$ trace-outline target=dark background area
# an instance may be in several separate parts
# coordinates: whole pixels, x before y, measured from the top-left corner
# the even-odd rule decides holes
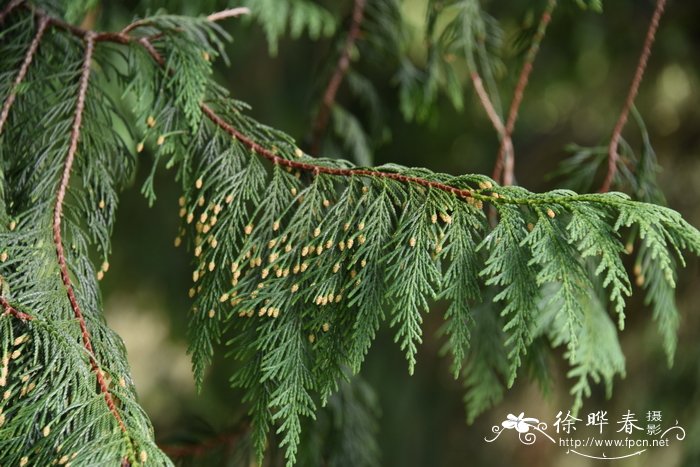
[[[190,281],[187,253],[172,246],[178,227],[177,207],[178,187],[171,173],[162,168],[156,180],[157,204],[150,209],[138,189],[150,168],[151,158],[144,152],[133,188],[123,194],[113,245],[112,268],[102,284],[108,320],[126,342],[141,401],[154,422],[158,439],[166,440],[202,423],[225,432],[243,410],[238,396],[227,387],[229,361],[217,359],[199,396],[195,391],[186,354],[187,292]],[[386,466],[538,465],[567,466],[608,465],[605,461],[583,459],[541,442],[525,447],[508,433],[492,445],[483,441],[507,414],[523,412],[551,423],[558,411],[570,408],[566,365],[557,351],[550,363],[558,380],[545,395],[527,375],[521,375],[502,403],[479,417],[473,425],[466,424],[461,385],[450,377],[447,360],[437,355],[441,344],[435,334],[442,320],[442,310],[437,305],[425,319],[424,336],[415,375],[409,377],[405,360],[390,331],[381,332],[368,357],[362,374],[378,393],[382,412],[379,442]],[[543,177],[568,155],[563,147],[572,141],[582,145],[606,144],[632,78],[653,6],[649,1],[605,1],[603,14],[580,10],[570,1],[561,1],[535,64],[514,136],[517,182],[533,191],[543,191],[557,186]],[[642,417],[648,410],[662,410],[666,426],[676,421],[688,431],[686,439],[614,465],[627,466],[658,466],[700,465],[700,325],[697,312],[699,268],[694,257],[680,273],[677,298],[683,315],[675,364],[668,369],[660,340],[637,287],[627,309],[627,326],[619,336],[627,362],[627,378],[616,380],[612,399],[606,400],[599,386],[583,408],[583,413],[601,408],[610,412],[612,425],[616,416],[630,410]],[[700,227],[700,52],[700,3],[676,0],[669,3],[636,104],[646,122],[663,171],[658,175],[668,203],[694,225]],[[252,116],[303,141],[307,136],[332,41],[281,40],[277,56],[271,57],[260,26],[248,21],[228,20],[223,24],[235,39],[228,47],[231,66],[217,65],[216,79],[236,97],[252,105]],[[392,139],[375,154],[375,162],[420,166],[453,174],[491,172],[499,143],[469,85],[465,85],[465,110],[457,113],[445,99],[440,99],[437,118],[426,124],[406,123],[399,112],[393,68],[360,64],[364,73],[372,78],[385,101]],[[540,11],[541,2],[485,1],[485,8],[505,25],[505,39],[511,44],[529,10]],[[138,2],[111,2],[98,8],[98,26],[116,30],[145,11]],[[505,56],[506,72],[499,80],[506,105],[520,66],[518,58]],[[422,21],[423,0],[405,1],[408,17]],[[635,148],[642,143],[632,124],[624,134]],[[350,10],[351,2],[327,2],[342,15]],[[337,100],[349,105],[347,91],[342,88]],[[181,13],[194,7],[183,5]]]

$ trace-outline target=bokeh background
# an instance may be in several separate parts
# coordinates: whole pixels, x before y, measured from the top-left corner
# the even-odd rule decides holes
[[[154,422],[158,439],[166,444],[191,429],[226,431],[243,410],[239,396],[228,388],[228,360],[217,360],[200,395],[195,391],[186,350],[189,275],[188,254],[172,245],[178,228],[177,205],[178,189],[171,172],[161,169],[156,179],[157,203],[150,209],[138,189],[150,169],[151,159],[144,152],[133,188],[123,194],[114,238],[112,266],[102,285],[108,322],[124,339],[141,401]],[[427,317],[415,375],[409,376],[403,355],[392,341],[392,332],[381,332],[365,364],[362,375],[376,389],[382,413],[378,440],[382,453],[382,465],[406,467],[484,465],[589,466],[611,463],[578,457],[542,441],[525,447],[508,433],[492,445],[483,440],[509,413],[530,415],[551,423],[558,411],[571,407],[565,363],[557,351],[550,363],[557,380],[545,394],[526,374],[521,376],[502,402],[468,426],[462,402],[463,390],[447,371],[448,361],[437,354],[441,344],[436,335],[442,312],[437,306]],[[606,144],[630,83],[653,8],[651,0],[606,0],[603,14],[581,10],[570,0],[561,0],[537,59],[514,135],[517,182],[533,192],[556,187],[556,181],[545,178],[568,154],[564,147],[572,141],[582,145]],[[665,426],[676,421],[687,430],[687,439],[615,464],[621,466],[700,466],[700,320],[698,314],[700,266],[693,257],[680,273],[677,298],[683,315],[674,367],[668,369],[660,340],[637,290],[627,309],[628,324],[619,337],[627,360],[627,377],[616,380],[611,400],[598,387],[582,411],[608,410],[613,425],[616,416],[631,409],[641,419],[648,410],[662,410]],[[668,5],[637,102],[663,170],[658,176],[669,203],[695,226],[700,226],[700,59],[700,2],[673,0]],[[332,58],[333,40],[281,39],[277,56],[270,56],[262,28],[250,21],[228,20],[223,25],[236,39],[227,48],[232,65],[217,64],[216,79],[237,98],[252,104],[252,114],[260,121],[283,130],[303,142],[307,136],[325,69]],[[385,66],[360,65],[373,80],[385,101],[391,138],[375,153],[375,162],[422,166],[449,173],[491,173],[499,142],[467,84],[465,90],[466,110],[457,113],[446,99],[439,100],[435,119],[423,124],[405,122],[398,110],[395,70],[388,62]],[[540,11],[543,2],[485,1],[485,8],[503,23],[506,41],[514,41],[529,13]],[[117,29],[147,11],[143,4],[133,1],[99,3],[94,15],[95,27]],[[506,104],[519,69],[519,60],[505,56],[505,73],[499,80]],[[403,9],[417,30],[422,26],[426,1],[406,0]],[[200,13],[209,2],[163,1],[172,13]],[[325,1],[327,7],[341,16],[351,11],[351,1]],[[624,134],[634,147],[641,147],[641,139],[632,124]],[[349,106],[347,91],[341,87],[338,100]],[[416,57],[422,44],[416,41]]]

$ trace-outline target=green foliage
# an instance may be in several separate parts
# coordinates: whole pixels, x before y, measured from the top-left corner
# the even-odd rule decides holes
[[[457,110],[463,109],[463,75],[465,66],[469,73],[481,73],[491,93],[497,112],[500,107],[494,76],[502,73],[502,64],[498,56],[503,45],[502,32],[497,22],[484,11],[477,0],[455,0],[447,2],[430,1],[428,5],[425,39],[429,45],[428,49],[429,53],[421,67],[409,60],[404,60],[398,76],[400,87],[400,100],[402,112],[407,120],[426,121],[433,117],[435,104],[441,91],[446,96]]]
[[[665,204],[665,199],[657,181],[657,174],[661,171],[645,124],[637,110],[633,108],[631,113],[641,136],[641,149],[638,154],[629,142],[621,138],[619,150],[620,157],[617,161],[613,185],[621,191],[628,192],[637,200],[658,204]],[[580,192],[592,190],[596,174],[607,161],[608,146],[584,147],[572,144],[567,149],[573,154],[561,163],[558,169],[553,172],[549,177],[560,177],[566,187]]]
[[[462,383],[465,389],[464,402],[467,414],[467,422],[472,423],[477,416],[500,401],[504,395],[505,387],[503,380],[508,377],[509,365],[502,323],[498,320],[498,315],[485,303],[475,308],[473,316],[474,324],[474,338],[469,343],[470,347],[468,359],[464,367]]]
[[[344,180],[322,173],[309,175],[281,170],[278,165],[264,175],[242,143],[235,141],[220,149],[241,154],[256,171],[255,185],[211,182],[204,174],[216,174],[213,166],[200,168],[194,191],[206,200],[201,208],[186,203],[203,230],[212,211],[218,218],[208,234],[217,238],[217,247],[204,244],[194,272],[204,291],[219,290],[223,306],[214,302],[211,293],[198,294],[192,335],[214,332],[207,340],[216,341],[224,325],[237,336],[231,343],[251,349],[242,356],[263,352],[264,358],[256,374],[247,370],[234,376],[234,384],[251,389],[256,381],[274,380],[272,397],[268,404],[273,420],[280,420],[289,460],[295,460],[300,416],[313,412],[313,392],[324,400],[330,383],[322,377],[310,378],[309,368],[321,368],[320,374],[342,378],[343,367],[359,369],[377,326],[383,320],[378,303],[390,304],[389,326],[396,328],[396,340],[406,354],[411,372],[421,335],[422,314],[436,295],[461,301],[448,308],[447,349],[460,358],[466,353],[471,318],[462,297],[474,299],[478,292],[463,286],[465,277],[454,273],[458,267],[474,278],[479,259],[474,246],[478,242],[486,264],[484,286],[496,287],[495,302],[504,301],[503,316],[511,363],[507,373],[511,384],[536,327],[538,308],[557,309],[557,316],[550,326],[552,343],[565,345],[577,384],[573,390],[578,401],[587,392],[587,378],[608,380],[621,371],[618,357],[602,361],[595,352],[602,348],[600,336],[612,336],[609,345],[617,346],[614,332],[595,321],[584,300],[595,293],[593,283],[600,275],[609,292],[606,298],[620,314],[629,285],[619,258],[625,252],[617,238],[622,230],[636,224],[661,261],[670,245],[695,250],[699,244],[698,233],[667,208],[635,202],[620,194],[580,195],[564,190],[538,195],[519,188],[494,187],[492,182],[477,176],[452,177],[393,165],[378,168],[375,176],[352,176]],[[473,391],[469,404],[475,414],[499,398],[492,388],[503,368],[491,359],[473,359],[467,374],[467,387],[478,385],[481,394]],[[381,174],[397,173],[471,190],[472,196],[465,201],[437,189],[396,181]],[[284,159],[311,162],[284,137],[267,133],[266,145]],[[229,112],[224,115],[237,128],[258,128],[257,134],[266,131],[243,113]],[[234,200],[252,200],[246,211],[223,207],[217,213],[217,202],[232,193]],[[492,203],[500,220],[492,232],[479,208],[482,202]],[[198,345],[196,337],[192,349],[196,365],[211,358],[212,347]],[[324,168],[347,169],[347,162],[315,158],[314,165]],[[383,278],[365,286],[364,272],[371,264]],[[600,262],[591,273],[581,260],[590,256]],[[250,198],[263,184],[269,193],[256,202]],[[365,302],[374,303],[373,309],[352,310]],[[468,266],[447,254],[467,256]],[[232,226],[242,215],[244,219],[225,232],[218,225]],[[342,340],[328,346],[329,335]],[[205,325],[206,321],[222,321],[222,325]],[[653,225],[667,233],[648,231]],[[495,341],[485,340],[483,347],[493,346]],[[216,290],[214,284],[233,284]],[[231,258],[222,268],[220,258]],[[202,141],[215,139],[216,128],[211,135]],[[668,320],[659,317],[663,330]],[[592,245],[591,238],[605,240]],[[288,201],[270,204],[271,199]],[[205,160],[219,161],[214,155]]]
[[[340,384],[338,391],[329,398],[328,405],[319,411],[317,419],[304,428],[298,463],[300,465],[320,465],[325,459],[329,466],[348,467],[360,465],[372,467],[381,465],[379,448],[376,438],[378,427],[376,418],[379,411],[378,400],[371,387],[359,377],[354,377],[351,381]]]
[[[507,343],[511,348],[509,355],[511,362],[509,384],[512,385],[521,362],[521,356],[525,351],[531,340],[530,336],[533,318],[537,309],[538,285],[546,281],[537,277],[530,252],[525,244],[527,232],[524,221],[517,207],[506,207],[500,211],[500,222],[490,235],[485,238],[484,245],[491,251],[482,274],[487,276],[486,285],[502,287],[502,291],[492,299],[496,301],[507,301],[502,313],[505,318],[512,314],[503,330],[510,333]]]
[[[585,9],[590,9],[596,12],[603,12],[603,4],[602,0],[575,0],[575,2],[580,8]]]
[[[34,13],[19,8],[6,19],[0,48],[0,80],[0,95],[19,94],[0,139],[3,196],[0,205],[0,270],[5,307],[0,319],[0,385],[7,391],[0,402],[0,463],[46,465],[63,458],[82,464],[171,463],[155,444],[149,421],[138,405],[121,341],[104,323],[97,280],[105,272],[119,190],[134,178],[134,156],[123,139],[132,132],[138,154],[146,143],[153,147],[155,169],[163,160],[181,185],[179,242],[193,255],[189,342],[195,380],[201,388],[215,352],[224,346],[232,359],[231,386],[242,390],[251,422],[250,444],[261,461],[273,431],[288,465],[305,462],[319,451],[304,451],[304,427],[326,405],[310,444],[338,447],[325,457],[330,465],[377,465],[374,443],[365,435],[374,428],[374,397],[355,379],[381,325],[391,328],[412,374],[423,335],[421,322],[435,300],[447,301],[442,330],[453,376],[462,378],[469,421],[498,401],[524,364],[533,366],[545,342],[565,349],[576,410],[600,380],[609,390],[615,375],[624,375],[624,362],[609,307],[623,327],[625,299],[631,292],[621,238],[639,238],[637,282],[644,286],[671,360],[679,319],[673,300],[677,262],[683,264],[682,249],[700,255],[700,233],[669,208],[630,199],[622,193],[580,194],[564,189],[538,194],[516,187],[501,187],[481,175],[454,176],[391,164],[364,170],[345,160],[309,157],[288,136],[251,118],[246,107],[212,82],[210,60],[221,53],[226,34],[208,19],[160,15],[140,21],[128,40],[96,44],[93,68],[84,63],[84,41],[65,29],[52,28],[43,40],[22,87],[15,89],[12,83],[34,31]],[[463,106],[457,70],[446,57],[464,53],[469,71],[480,70],[489,83],[497,65],[491,50],[499,45],[498,25],[473,1],[454,1],[439,12],[431,1],[428,30],[432,46],[425,73],[404,60],[401,106],[407,118],[425,119],[442,85],[457,108]],[[333,32],[333,18],[318,5],[301,1],[249,3],[266,30],[272,51],[288,23],[294,36],[306,28],[312,36]],[[361,128],[341,107],[334,107],[335,124],[351,137],[358,160],[370,159]],[[78,149],[62,217],[54,212],[72,136],[79,130]],[[367,97],[368,108],[379,108],[368,82],[351,73],[349,86]],[[653,152],[644,150],[646,177],[633,177],[640,186],[653,183]],[[117,108],[110,79],[133,108],[127,119]],[[56,249],[65,245],[69,275],[60,280]],[[401,27],[395,26],[380,43],[396,53]],[[85,319],[86,332],[65,289],[71,281]],[[397,4],[369,2],[368,13],[378,25],[383,9]],[[79,100],[86,97],[81,127],[74,130]],[[142,189],[151,202],[155,200],[152,174]],[[81,97],[79,77],[89,71],[87,93]],[[56,217],[63,221],[62,239],[54,232]],[[596,150],[580,152],[579,159],[600,154]],[[654,191],[641,187],[635,194],[646,197]],[[107,379],[106,390],[96,384],[101,374]],[[17,310],[34,318],[24,322]]]
[[[626,250],[632,251],[639,236],[639,251],[634,269],[636,278],[635,282],[646,290],[645,304],[652,306],[654,318],[658,323],[663,340],[669,367],[672,363],[676,345],[676,336],[680,319],[673,292],[676,275],[676,260],[669,252],[669,247],[676,244],[692,245],[692,240],[677,238],[669,245],[666,240],[670,233],[666,232],[663,224],[658,224],[641,211],[621,213],[614,229],[606,226],[610,222],[597,222],[601,229],[608,228],[611,233],[623,225],[629,228]],[[660,170],[645,123],[634,107],[632,114],[640,132],[642,143],[640,154],[636,154],[631,145],[623,139],[620,146],[620,157],[616,163],[617,171],[613,183],[615,187],[630,191],[637,200],[665,205],[665,199],[657,181],[657,174]],[[603,253],[597,272],[608,271],[602,285],[611,288],[611,299],[616,302],[615,309],[619,316],[619,329],[624,328],[624,295],[630,296],[631,290],[624,268],[614,251],[621,252],[623,248],[617,236],[601,236],[595,235],[580,239],[587,243],[588,250],[581,251],[584,257],[590,255],[590,248],[598,249]],[[554,175],[564,176],[569,186],[582,190],[589,190],[591,181],[608,154],[608,147],[597,147],[589,148],[573,146],[569,149],[574,153],[569,159],[564,161]],[[683,257],[677,253],[678,260],[683,264]],[[671,247],[679,254],[677,247]]]
[[[451,217],[455,226],[447,233],[455,238],[447,238],[448,250],[444,253],[450,262],[444,276],[445,286],[441,297],[449,300],[450,304],[445,314],[445,323],[440,333],[447,336],[448,341],[443,348],[443,353],[450,351],[453,358],[451,367],[454,377],[458,378],[464,361],[469,351],[471,332],[474,322],[470,309],[471,304],[480,300],[479,273],[477,266],[480,260],[477,250],[476,237],[484,227],[483,212],[472,205],[464,203],[454,205],[454,210]]]
[[[24,322],[7,313],[0,314],[0,355],[2,400],[0,406],[0,459],[6,465],[45,465],[62,460],[84,465],[116,462],[123,458],[138,460],[148,458],[157,463],[169,462],[154,444],[151,424],[137,403],[122,340],[104,324],[93,257],[102,265],[107,256],[117,200],[116,192],[133,176],[134,159],[125,148],[121,136],[112,130],[119,115],[109,98],[103,93],[104,77],[96,74],[86,96],[83,127],[78,152],[90,153],[90,158],[78,157],[73,168],[74,183],[64,210],[63,237],[72,280],[90,334],[95,358],[119,409],[126,430],[122,431],[100,392],[96,392],[96,377],[64,286],[59,277],[52,228],[55,195],[63,168],[78,90],[77,78],[83,54],[82,44],[64,35],[49,32],[50,36],[40,46],[36,59],[42,66],[29,69],[26,87],[19,96],[1,137],[0,154],[3,176],[3,198],[0,204],[0,257],[4,296],[12,305],[35,318]],[[3,70],[16,70],[19,54],[2,52]],[[27,14],[21,14],[16,24],[28,26],[28,35],[16,35],[19,45],[34,35]],[[9,79],[3,79],[0,95],[7,96],[11,88]]]
[[[373,157],[367,135],[356,117],[340,106],[336,105],[333,109],[332,115],[334,135],[339,138],[343,147],[348,153],[352,155],[352,159],[362,166],[371,166]]]
[[[268,41],[270,53],[276,56],[278,49],[278,39],[289,31],[292,38],[299,38],[306,30],[310,38],[315,39],[332,35],[336,28],[336,21],[334,16],[326,9],[312,1],[306,0],[246,0],[242,4],[250,8],[253,16],[260,24],[264,30]]]

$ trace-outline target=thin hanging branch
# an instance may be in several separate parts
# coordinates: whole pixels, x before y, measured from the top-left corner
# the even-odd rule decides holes
[[[122,432],[126,433],[127,429],[117,409],[102,372],[96,359],[84,316],[79,306],[69,274],[63,245],[61,229],[63,213],[63,206],[70,179],[71,171],[77,150],[80,133],[85,102],[90,74],[96,34],[88,30],[84,36],[86,44],[79,85],[77,100],[70,137],[70,143],[56,197],[53,221],[53,235],[62,282],[66,289],[70,304],[81,330],[83,345],[87,351],[92,369],[96,376],[98,384],[107,405],[117,421]]]
[[[1,135],[5,123],[9,115],[10,109],[16,99],[18,86],[22,83],[25,78],[28,71],[29,67],[38,48],[39,44],[48,25],[49,19],[43,16],[39,21],[37,31],[26,53],[22,64],[12,85],[10,93],[4,103],[1,111],[0,112],[0,133]]]
[[[505,185],[511,185],[513,181],[514,161],[514,152],[512,144],[512,134],[518,116],[519,108],[523,99],[524,91],[528,83],[529,77],[532,71],[534,62],[545,34],[553,12],[557,4],[557,0],[549,0],[540,18],[535,35],[529,48],[515,88],[505,127],[504,135],[502,139],[492,177],[495,181],[500,181],[502,175],[502,183]]]
[[[29,321],[35,319],[30,315],[20,311],[13,307],[4,296],[0,296],[0,304],[4,311],[3,315],[11,315],[23,321]]]
[[[240,16],[250,14],[250,9],[246,7],[238,7],[234,8],[231,8],[214,13],[207,16],[207,20],[214,22],[220,21],[226,19]]]
[[[635,99],[644,74],[661,17],[665,8],[666,0],[657,0],[655,9],[650,22],[641,54],[638,63],[635,74],[629,89],[628,94],[621,113],[614,128],[608,148],[608,167],[606,176],[603,183],[598,192],[605,192],[609,191],[617,170],[617,162],[619,158],[618,147],[622,132]]]
[[[319,151],[322,137],[325,132],[338,89],[348,70],[350,63],[350,54],[355,43],[360,36],[361,24],[364,16],[365,0],[355,0],[350,27],[340,56],[330,80],[324,92],[322,101],[315,119],[312,126],[312,134],[310,152],[313,155],[317,155]]]
[[[508,135],[502,121],[495,108],[483,84],[483,82],[480,76],[477,72],[472,72],[470,75],[474,88],[479,100],[494,128],[498,134],[501,142],[501,146],[506,153],[512,154],[513,152],[512,141]],[[498,181],[495,177],[494,180]]]
[[[470,76],[476,93],[479,98],[480,102],[493,126],[502,140],[505,135],[505,128],[500,117],[496,111],[490,98],[484,87],[482,79],[477,72],[472,72]]]

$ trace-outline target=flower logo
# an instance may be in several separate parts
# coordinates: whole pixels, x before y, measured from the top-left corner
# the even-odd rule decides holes
[[[555,443],[554,439],[546,433],[547,424],[535,418],[525,417],[525,413],[521,412],[518,416],[512,414],[508,414],[505,420],[500,425],[494,425],[491,430],[494,434],[493,438],[483,438],[487,442],[493,442],[499,437],[501,433],[507,430],[513,430],[517,431],[519,440],[524,444],[529,445],[534,443],[537,439],[537,432],[545,436],[553,443]]]
[[[502,422],[503,428],[508,429],[514,429],[521,433],[525,433],[529,432],[530,428],[536,426],[539,422],[539,420],[535,418],[528,418],[524,417],[524,412],[521,412],[517,417],[512,414],[508,414],[506,420]]]

